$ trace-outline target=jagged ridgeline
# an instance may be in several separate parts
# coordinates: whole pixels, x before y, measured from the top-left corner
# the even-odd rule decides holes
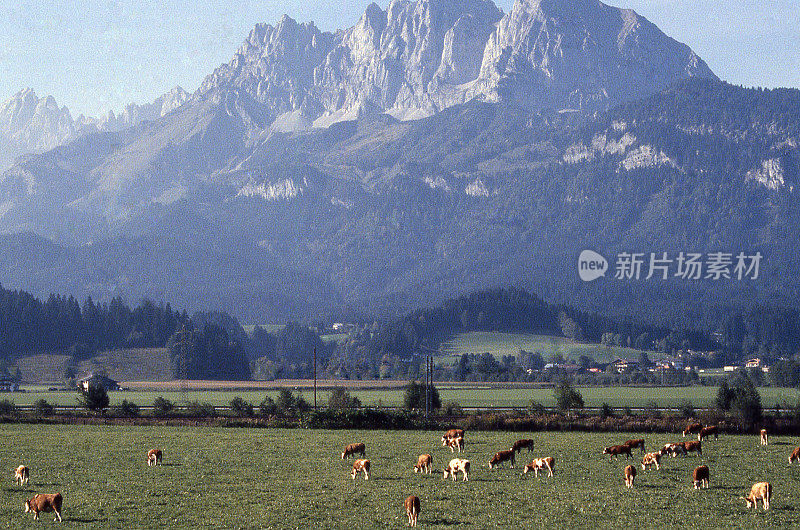
[[[127,128],[85,134],[47,152],[22,156],[0,179],[0,231],[7,234],[0,239],[0,280],[44,296],[53,289],[103,301],[111,297],[168,299],[184,308],[218,307],[248,322],[283,321],[332,314],[399,314],[497,284],[528,288],[553,302],[606,313],[646,315],[686,327],[710,328],[719,323],[719,305],[758,302],[796,307],[800,295],[797,192],[799,96],[797,90],[750,90],[721,83],[698,56],[635,13],[590,0],[519,1],[504,15],[490,1],[392,1],[385,10],[373,3],[353,27],[331,34],[284,17],[277,25],[257,25],[230,61],[216,69],[186,101],[162,115]],[[577,254],[587,247],[611,256],[619,252],[760,252],[765,256],[760,278],[751,282],[578,280],[575,268]]]

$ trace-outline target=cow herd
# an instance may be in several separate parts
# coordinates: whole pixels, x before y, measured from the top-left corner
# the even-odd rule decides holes
[[[683,432],[684,437],[688,434],[697,434],[698,440],[667,443],[659,450],[654,452],[646,452],[645,439],[630,439],[619,445],[605,447],[601,453],[609,456],[611,461],[622,455],[632,459],[634,450],[638,449],[642,455],[641,469],[646,472],[653,467],[659,471],[662,457],[685,457],[692,453],[702,454],[702,441],[712,436],[718,440],[719,432],[717,426],[704,426],[699,423],[690,423]],[[514,443],[511,448],[497,451],[487,464],[489,469],[495,469],[508,461],[510,468],[514,468],[517,453],[524,449],[533,452],[534,442],[529,439],[521,439]],[[757,506],[757,501],[761,500],[764,510],[769,509],[772,487],[768,482],[755,483],[747,497],[739,497],[745,500],[748,508]],[[471,461],[466,459],[452,458],[443,470],[443,479],[450,478],[455,481],[458,475],[462,474],[462,481],[469,481]],[[441,439],[442,446],[450,448],[451,452],[464,450],[465,442],[465,434],[463,429],[451,429],[444,434]],[[549,456],[534,459],[524,467],[522,476],[532,470],[537,478],[539,471],[547,471],[547,477],[553,477],[555,459]],[[691,472],[691,482],[695,489],[706,489],[710,487],[711,471],[708,465],[699,465]],[[410,526],[416,526],[421,507],[418,496],[412,495],[405,500],[404,505]],[[420,472],[429,474],[433,472],[433,460],[431,454],[420,454],[413,468],[415,473]],[[354,460],[351,473],[353,480],[362,470],[366,481],[371,461],[362,458]],[[633,488],[637,473],[637,466],[628,463],[623,470],[624,485],[628,488]],[[350,455],[358,454],[365,457],[366,449],[365,443],[356,443],[347,445],[341,455],[342,460]],[[789,455],[789,463],[800,462],[800,446]],[[767,430],[762,429],[760,433],[760,443],[766,446],[769,442]]]
[[[488,462],[488,468],[493,469],[508,461],[509,467],[513,468],[516,461],[516,454],[524,449],[533,452],[534,444],[532,439],[520,439],[513,443],[511,449],[498,451]],[[443,479],[450,477],[454,482],[461,473],[463,483],[468,481],[471,465],[470,460],[459,458],[452,458],[443,471]],[[451,429],[444,434],[441,439],[442,447],[448,447],[454,453],[456,448],[461,453],[465,446],[465,434],[463,429]],[[537,478],[539,471],[547,471],[549,477],[553,476],[555,461],[554,457],[549,456],[535,459],[528,464],[524,466],[523,476],[532,470]],[[416,526],[418,516],[420,512],[420,500],[416,495],[411,495],[403,502],[405,508],[409,526]],[[419,472],[429,474],[433,473],[433,460],[431,455],[426,453],[419,455],[413,469],[415,473]],[[351,470],[351,477],[354,481],[356,476],[363,471],[365,480],[369,479],[370,460],[362,458],[354,460]],[[341,459],[358,454],[364,457],[366,452],[366,445],[360,442],[348,444],[341,454]]]
[[[667,455],[673,458],[680,456],[686,456],[693,451],[702,456],[702,441],[712,435],[718,440],[718,426],[704,426],[699,423],[689,423],[683,433],[684,438],[687,434],[698,434],[698,440],[673,443],[667,443],[657,452],[646,453],[644,439],[629,440],[620,445],[609,446],[603,449],[601,454],[608,454],[611,461],[618,455],[624,455],[628,458],[632,458],[632,450],[638,448],[644,453],[641,466],[645,471],[654,466],[659,470],[661,457]],[[744,498],[748,508],[757,506],[757,501],[761,500],[765,510],[769,509],[772,487],[768,482],[760,482],[753,485],[749,495]],[[710,482],[710,468],[706,465],[700,465],[692,471],[692,482],[695,489],[709,488]],[[628,488],[632,488],[637,471],[635,466],[627,465],[623,470],[624,483]],[[767,429],[760,429],[760,445],[769,445],[769,440]],[[800,447],[796,447],[789,457],[789,464],[800,460]]]

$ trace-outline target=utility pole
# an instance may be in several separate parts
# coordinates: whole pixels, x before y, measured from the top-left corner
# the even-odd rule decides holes
[[[188,374],[187,360],[188,354],[188,348],[193,338],[193,332],[188,330],[185,323],[184,323],[181,330],[176,333],[178,338],[174,344],[178,349],[180,360],[180,388],[181,398],[184,405],[188,405],[188,382],[187,384]]]
[[[314,388],[314,410],[317,411],[317,350],[315,345],[313,352],[313,366]]]
[[[425,354],[425,419],[428,420],[428,404],[430,403],[430,399],[428,399],[428,393],[431,387],[428,383],[429,372],[430,364],[428,361],[428,354]]]

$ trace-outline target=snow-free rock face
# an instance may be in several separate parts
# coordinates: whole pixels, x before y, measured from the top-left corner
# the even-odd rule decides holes
[[[62,144],[77,136],[74,122],[67,108],[58,106],[53,97],[39,98],[32,89],[23,89],[0,106],[0,168],[4,169],[11,165],[15,157],[25,153],[35,153],[42,152]]]
[[[596,110],[662,90],[678,79],[695,76],[715,77],[708,67],[686,46],[671,39],[635,12],[608,6],[596,0],[518,0],[510,13],[505,15],[489,0],[393,0],[384,11],[373,2],[354,27],[333,34],[321,32],[313,23],[299,24],[286,16],[275,26],[257,25],[230,63],[222,66],[206,79],[195,97],[219,97],[219,91],[243,91],[266,108],[272,121],[283,115],[280,130],[296,130],[298,122],[324,126],[371,112],[386,113],[400,119],[417,119],[474,98],[511,101],[533,108],[551,107]],[[285,128],[286,116],[291,116],[291,128]]]
[[[545,106],[595,109],[644,96],[661,90],[677,80],[688,77],[715,77],[706,64],[689,47],[666,36],[654,25],[633,11],[605,5],[597,0],[517,0],[511,12],[502,18],[485,47],[479,80],[473,92],[492,100],[505,99],[533,107]]]
[[[176,87],[159,97],[151,103],[140,105],[133,103],[127,105],[121,114],[115,115],[112,110],[105,116],[96,121],[97,129],[103,131],[114,131],[137,125],[145,121],[153,121],[163,116],[181,106],[189,99],[190,95],[178,85]]]
[[[0,108],[0,172],[11,166],[16,157],[24,154],[41,153],[67,143],[85,134],[106,131],[116,131],[160,118],[180,106],[188,100],[189,94],[180,87],[176,87],[151,103],[142,105],[130,104],[118,117],[112,112],[101,118],[86,117],[82,115],[74,120],[66,106],[60,107],[52,96],[39,98],[33,90],[29,88],[22,90],[4,102]]]

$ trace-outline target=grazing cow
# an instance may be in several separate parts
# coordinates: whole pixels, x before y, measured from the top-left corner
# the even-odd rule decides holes
[[[768,433],[767,429],[762,428],[760,431],[760,444],[765,446],[768,445]]]
[[[700,455],[702,455],[702,443],[698,441],[689,441],[685,442],[681,442],[685,451],[684,453],[686,456],[690,452],[696,452]]]
[[[17,482],[21,486],[29,482],[29,468],[21,464],[15,471],[15,485]]]
[[[772,486],[767,482],[760,482],[753,485],[749,494],[745,499],[747,503],[747,509],[753,507],[757,508],[757,501],[761,498],[765,510],[769,509],[770,500],[772,493]]]
[[[362,457],[365,456],[365,443],[353,443],[346,446],[343,453],[340,455],[343,460],[347,457],[351,455],[360,454]]]
[[[523,475],[530,471],[534,471],[536,477],[538,477],[538,471],[546,468],[548,471],[548,476],[553,476],[554,462],[554,457],[544,457],[535,459],[524,467]]]
[[[366,459],[356,459],[353,463],[351,474],[351,477],[354,481],[359,472],[363,471],[365,480],[368,480],[369,476],[370,466],[370,460]]]
[[[688,424],[686,428],[684,429],[683,434],[684,438],[687,434],[691,434],[699,432],[703,427],[702,423],[697,422],[693,422]]]
[[[420,500],[417,496],[411,495],[405,500],[404,505],[408,517],[408,521],[409,525],[413,527],[417,526],[417,519],[420,512]]]
[[[443,435],[441,440],[443,447],[448,445],[448,440],[459,438],[464,438],[464,429],[450,429]]]
[[[54,494],[38,494],[30,499],[25,501],[25,513],[33,512],[34,516],[34,520],[39,520],[39,512],[55,512],[57,521],[61,522],[62,520],[61,514],[62,508],[62,503],[63,499],[60,493]]]
[[[147,454],[147,462],[148,466],[157,465],[162,463],[162,451],[159,449],[150,449]]]
[[[632,465],[627,465],[624,469],[624,473],[625,483],[627,487],[632,488],[634,484],[634,480],[637,472],[636,467]]]
[[[655,465],[656,469],[660,471],[660,462],[661,452],[655,452],[653,453],[646,453],[643,458],[642,463],[642,469],[647,470],[649,466]]]
[[[444,479],[448,478],[448,473],[451,477],[454,482],[458,473],[460,470],[463,474],[463,481],[468,481],[468,475],[470,468],[470,461],[465,459],[453,458],[449,463],[447,467],[444,471],[443,478]]]
[[[523,448],[527,448],[529,452],[532,452],[534,447],[534,442],[530,439],[520,439],[513,444],[511,450],[517,452],[521,451]]]
[[[699,432],[703,427],[702,423],[698,423],[694,422],[696,423],[689,423],[685,429],[684,429],[683,434],[684,438],[687,434],[695,433]]]
[[[796,461],[800,461],[800,447],[796,447],[791,454],[788,459],[790,464],[791,464]]]
[[[493,458],[489,461],[489,468],[493,470],[493,467],[498,466],[506,461],[510,461],[510,467],[513,468],[515,463],[515,452],[512,450],[501,450],[495,454]]]
[[[622,454],[626,454],[627,458],[632,458],[631,451],[631,447],[627,445],[617,445],[604,448],[601,454],[609,454],[611,459],[618,455]]]
[[[627,441],[622,444],[628,446],[632,449],[640,448],[642,453],[646,453],[645,446],[645,439],[633,439]]]
[[[701,429],[698,433],[698,441],[702,441],[705,438],[713,435],[715,440],[718,439],[718,430],[717,426],[709,426]]]
[[[464,448],[464,437],[458,437],[452,438],[447,440],[447,446],[451,449],[451,453],[455,452],[454,449],[458,447],[458,452],[461,452]]]
[[[660,454],[664,455],[668,454],[673,458],[680,454],[686,456],[686,449],[683,443],[668,443],[660,450]]]
[[[432,472],[432,458],[430,454],[423,454],[419,455],[417,463],[414,467],[414,471],[415,473],[419,472],[431,474]]]
[[[700,489],[701,485],[704,488],[709,488],[710,478],[710,471],[707,465],[702,465],[697,467],[693,470],[692,477],[693,483],[695,489]]]

